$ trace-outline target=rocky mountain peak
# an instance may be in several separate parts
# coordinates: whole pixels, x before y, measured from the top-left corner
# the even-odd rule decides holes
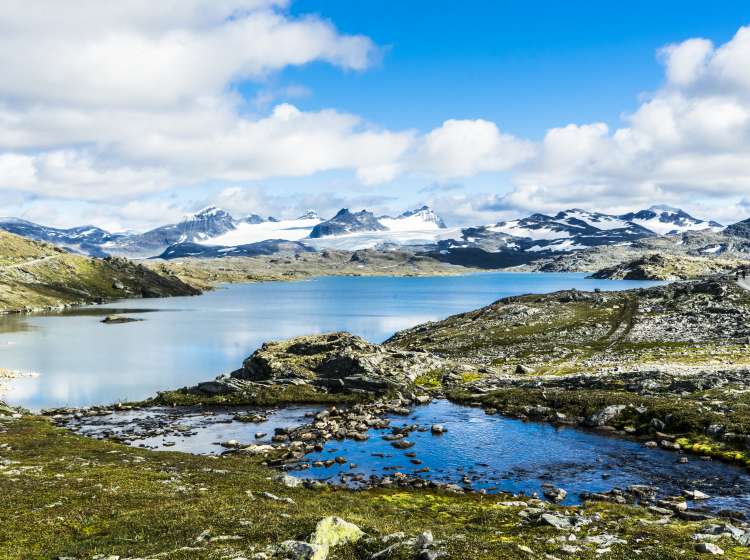
[[[315,226],[310,234],[310,238],[318,238],[327,236],[366,231],[383,231],[388,229],[370,212],[365,210],[355,213],[346,208],[342,208],[334,217]]]
[[[316,211],[312,210],[307,210],[301,215],[296,219],[301,220],[321,220],[320,216],[319,215]]]
[[[446,228],[446,225],[442,218],[427,205],[423,205],[422,207],[404,212],[395,219],[402,219],[413,218],[418,219],[428,224],[435,224],[442,229]]]

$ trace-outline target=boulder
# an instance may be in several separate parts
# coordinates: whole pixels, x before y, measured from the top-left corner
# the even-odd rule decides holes
[[[567,495],[567,491],[561,488],[558,488],[550,484],[542,484],[542,490],[545,497],[549,500],[553,502],[558,503],[564,500]]]
[[[559,530],[569,530],[573,526],[568,518],[563,516],[551,513],[543,513],[539,518],[541,523],[551,526]]]
[[[697,552],[705,554],[722,555],[724,554],[724,550],[717,545],[713,543],[707,542],[702,542],[695,545],[695,549]]]
[[[628,407],[627,405],[610,405],[593,414],[586,420],[586,424],[592,427],[601,427],[606,425],[621,415]]]
[[[344,544],[357,542],[364,536],[364,532],[356,525],[334,516],[329,516],[319,521],[313,534],[310,539],[310,545],[316,549],[316,554],[309,558],[312,560],[325,560],[331,547]]]
[[[328,554],[328,550],[316,545],[300,541],[287,540],[281,543],[278,547],[278,551],[282,556],[291,560],[325,560]]]
[[[343,332],[310,336],[303,336],[283,341],[266,343],[243,362],[242,368],[232,372],[229,379],[220,378],[215,382],[234,390],[234,383],[251,382],[265,384],[307,384],[333,392],[355,392],[384,393],[393,389],[404,389],[411,385],[419,375],[441,368],[443,360],[424,352],[393,350],[383,346],[372,344],[359,337]],[[196,389],[209,391],[215,394],[218,388],[211,385],[201,384]]]

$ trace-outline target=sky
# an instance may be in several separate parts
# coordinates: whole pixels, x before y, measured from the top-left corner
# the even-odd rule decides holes
[[[394,214],[428,203],[451,225],[490,223],[535,212],[553,213],[572,207],[619,213],[664,203],[680,207],[699,217],[730,223],[750,216],[750,3],[723,1],[720,7],[692,0],[614,3],[531,1],[524,2],[423,0],[354,2],[341,0],[147,0],[112,3],[95,0],[4,0],[0,23],[0,213],[60,227],[93,224],[112,230],[143,230],[173,221],[212,203],[239,216],[248,213],[292,217],[310,208],[328,217],[342,207]]]

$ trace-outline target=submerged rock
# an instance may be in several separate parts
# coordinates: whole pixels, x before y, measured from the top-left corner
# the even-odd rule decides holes
[[[103,319],[99,322],[106,324],[118,324],[135,322],[139,322],[143,321],[143,319],[124,316],[114,315],[108,315]]]

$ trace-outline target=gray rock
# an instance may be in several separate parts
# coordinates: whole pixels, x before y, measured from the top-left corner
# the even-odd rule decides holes
[[[600,427],[606,425],[618,417],[628,408],[627,405],[610,405],[591,415],[586,421],[587,425],[594,427]]]
[[[434,542],[434,537],[430,531],[425,531],[418,536],[416,540],[416,546],[420,549],[424,549],[428,548],[432,546]]]
[[[544,496],[549,500],[556,503],[563,501],[567,495],[567,491],[549,484],[543,484],[542,488]]]
[[[706,500],[710,498],[710,496],[698,490],[684,490],[683,495],[689,499],[694,500]]]
[[[291,488],[296,488],[302,486],[303,481],[297,478],[286,473],[278,473],[274,478],[276,481],[281,483],[285,486]]]
[[[725,551],[717,545],[713,543],[707,542],[702,542],[695,545],[695,550],[700,553],[718,555],[723,555]]]
[[[559,530],[568,530],[572,528],[572,525],[569,519],[563,516],[557,514],[549,513],[543,513],[540,517],[540,522],[551,526]]]
[[[278,552],[291,560],[323,560],[327,555],[327,551],[322,550],[320,546],[301,541],[288,540],[281,543],[278,547]]]

